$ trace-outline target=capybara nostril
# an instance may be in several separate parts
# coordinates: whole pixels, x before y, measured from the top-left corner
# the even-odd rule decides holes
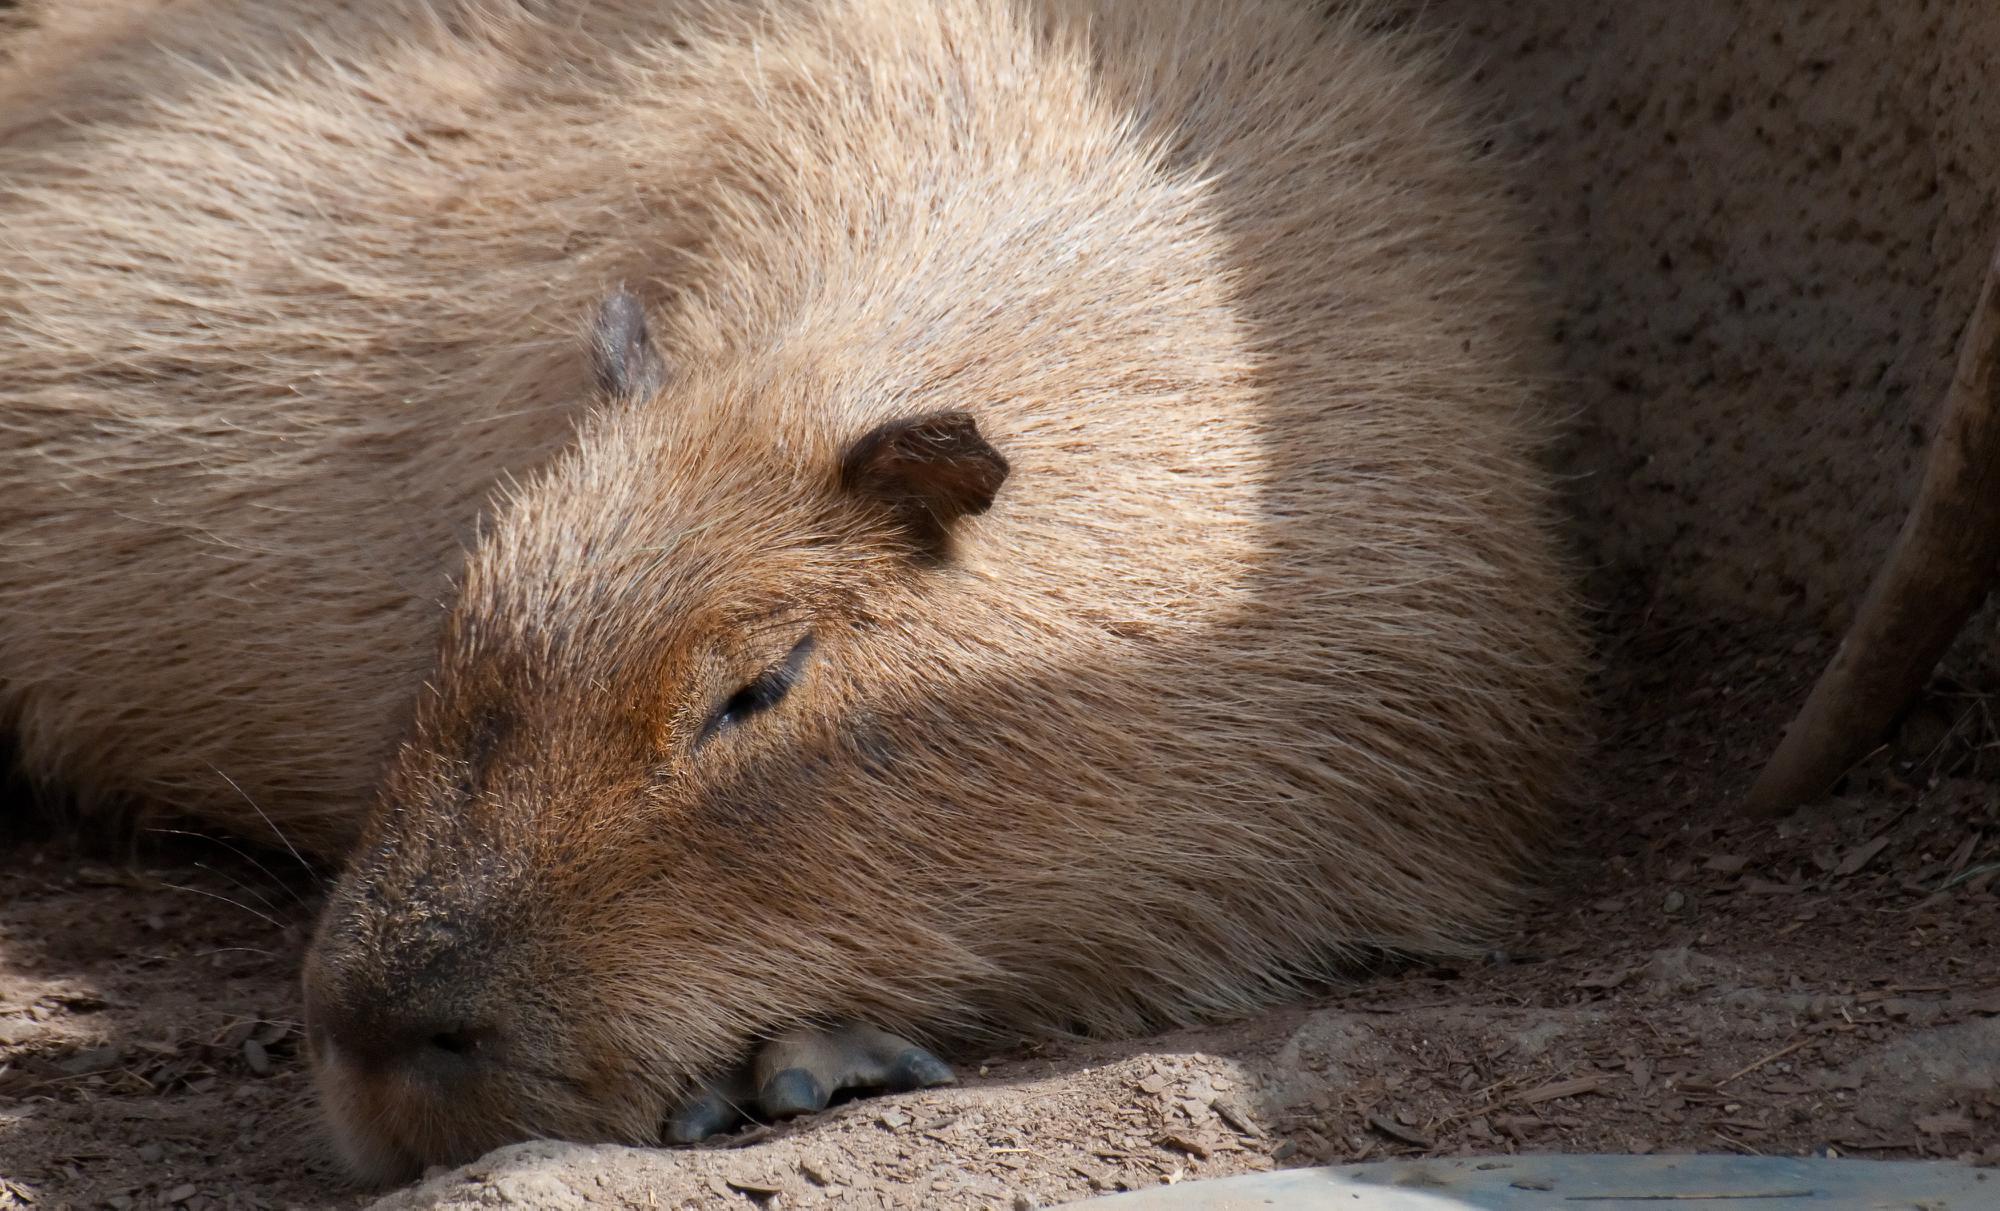
[[[457,1056],[469,1056],[480,1050],[482,1031],[458,1026],[431,1034],[428,1042],[429,1048]]]
[[[399,1073],[447,1080],[465,1072],[492,1055],[499,1031],[491,1024],[472,1021],[448,1011],[433,1009],[416,1000],[353,1001],[333,1003],[318,998],[308,1013],[308,1033],[323,1059],[373,1073]]]

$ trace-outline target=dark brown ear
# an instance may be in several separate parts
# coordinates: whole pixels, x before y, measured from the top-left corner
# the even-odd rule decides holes
[[[593,371],[600,389],[613,397],[628,399],[648,398],[662,389],[666,376],[665,367],[650,338],[643,303],[622,287],[613,291],[601,305],[592,326],[590,342]]]
[[[846,491],[877,501],[888,509],[925,555],[942,557],[951,525],[963,516],[986,512],[1009,472],[1008,462],[982,436],[972,415],[961,411],[946,411],[895,420],[869,431],[849,447],[841,466],[841,485]]]

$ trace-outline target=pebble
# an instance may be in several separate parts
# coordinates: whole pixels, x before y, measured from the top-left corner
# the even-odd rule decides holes
[[[256,1076],[268,1076],[273,1069],[265,1046],[254,1037],[250,1037],[243,1040],[241,1050],[246,1064]]]

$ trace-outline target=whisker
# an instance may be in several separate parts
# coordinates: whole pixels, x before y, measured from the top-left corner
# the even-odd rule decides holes
[[[285,846],[300,866],[310,874],[316,874],[311,865],[306,862],[288,838],[268,815],[237,783],[218,767],[211,764],[210,768],[244,799],[267,825]]]
[[[234,946],[217,948],[188,955],[185,958],[194,959],[205,958],[220,954],[237,952],[253,954],[276,960],[282,957],[276,952],[253,947]]]
[[[290,885],[272,872],[248,853],[230,844],[221,838],[189,830],[159,827],[150,827],[146,831],[159,834],[184,836],[219,846],[246,862],[263,874],[274,884],[286,892],[302,908],[310,911],[311,905]]]
[[[273,917],[228,896],[198,888],[163,881],[161,885],[175,890],[204,896],[224,902],[240,909],[264,921],[276,929],[283,930],[285,925]]]
[[[281,910],[262,895],[258,889],[227,871],[204,862],[193,862],[194,867],[226,879],[238,888],[254,897],[263,908],[275,914]]]

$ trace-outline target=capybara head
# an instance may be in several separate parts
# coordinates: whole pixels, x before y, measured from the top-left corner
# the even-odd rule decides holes
[[[676,381],[672,410],[647,409],[664,384],[638,302],[621,292],[606,303],[592,338],[601,384],[626,406],[501,522],[470,564],[437,680],[385,785],[381,809],[323,921],[306,979],[319,1075],[345,1150],[361,1171],[393,1175],[419,1160],[466,1156],[523,1133],[650,1140],[689,1078],[740,1050],[756,1031],[821,1014],[845,997],[907,1020],[921,1010],[882,968],[911,947],[912,911],[893,907],[941,839],[885,822],[901,798],[936,801],[963,776],[950,741],[963,713],[936,707],[941,679],[979,653],[947,648],[915,609],[930,579],[949,578],[954,526],[989,507],[1010,469],[964,411],[904,415],[858,432],[747,424],[746,393],[812,392],[811,379]],[[831,998],[794,1002],[771,972],[791,963]],[[591,508],[589,516],[548,517],[541,509],[564,500]],[[714,475],[685,475],[688,447]]]

